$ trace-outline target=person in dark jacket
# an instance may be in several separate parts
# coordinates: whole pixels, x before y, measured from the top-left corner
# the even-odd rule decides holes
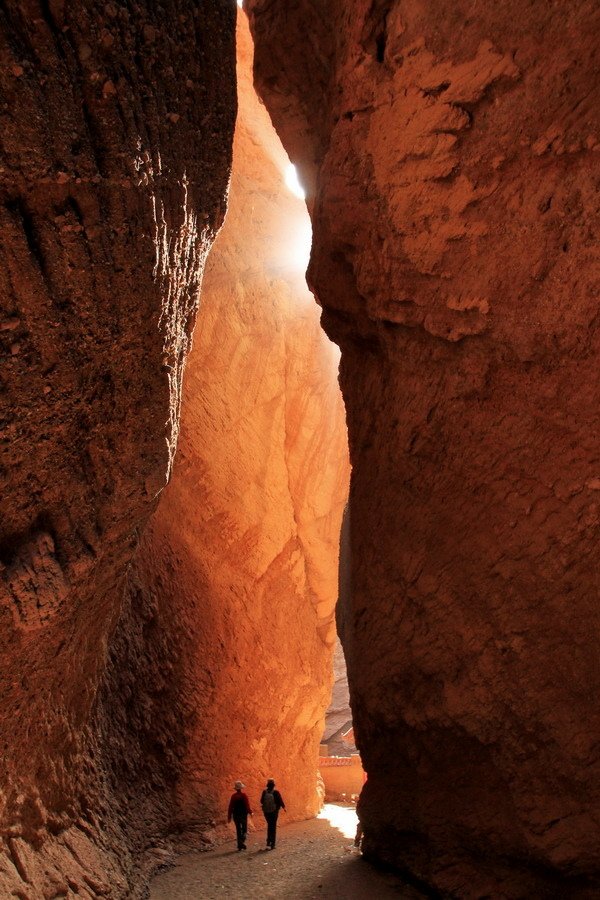
[[[266,788],[262,793],[260,802],[267,824],[267,849],[275,850],[277,821],[280,809],[285,810],[285,804],[279,791],[275,790],[275,783],[273,779],[268,779]]]
[[[248,815],[252,816],[249,800],[243,789],[245,787],[241,781],[235,781],[235,792],[231,797],[228,810],[228,823],[233,819],[236,828],[237,844],[238,851],[246,850],[246,841]]]

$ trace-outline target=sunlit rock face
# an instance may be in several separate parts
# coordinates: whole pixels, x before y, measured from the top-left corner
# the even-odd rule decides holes
[[[175,444],[182,366],[190,339],[204,259],[224,213],[235,108],[233,11],[226,0],[199,4],[186,0],[165,0],[161,3],[32,2],[5,0],[0,10],[0,565],[0,896],[35,897],[126,895],[130,864],[128,845],[112,812],[105,782],[104,746],[89,732],[90,712],[105,662],[107,643],[121,606],[123,577],[142,527],[156,505],[156,495],[165,484]]]
[[[594,58],[600,33],[598,5],[582,0],[570,4],[389,1],[321,4],[248,0],[257,44],[256,78],[284,143],[312,186],[314,245],[310,274],[329,332],[342,346],[341,384],[347,408],[353,477],[345,548],[344,600],[340,613],[357,737],[369,778],[360,806],[367,855],[402,867],[442,891],[461,897],[579,896],[588,893],[600,867],[598,595],[599,379],[597,204],[600,139],[598,84]]]
[[[172,780],[171,829],[210,831],[210,821],[223,822],[234,780],[241,778],[259,815],[258,797],[267,777],[274,776],[287,803],[288,819],[305,817],[318,809],[317,781],[318,747],[331,688],[339,533],[348,480],[347,443],[343,405],[337,381],[339,353],[320,328],[318,308],[306,287],[304,276],[310,241],[310,225],[304,202],[285,189],[284,174],[289,162],[251,85],[251,45],[246,17],[241,13],[238,28],[239,115],[235,137],[233,173],[226,221],[207,264],[200,313],[185,374],[180,440],[172,478],[143,542],[130,578],[132,616],[142,621],[139,643],[124,639],[113,670],[133,701],[123,708],[122,727],[139,730],[138,743],[149,749],[142,766],[149,767],[154,756],[152,782]],[[142,774],[121,765],[123,790]],[[132,633],[126,621],[122,634]]]

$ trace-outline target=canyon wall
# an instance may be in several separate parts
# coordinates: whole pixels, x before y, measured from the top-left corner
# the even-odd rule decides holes
[[[5,0],[0,9],[0,573],[0,895],[25,897],[125,895],[133,866],[127,836],[114,812],[104,749],[90,718],[123,598],[123,579],[139,536],[168,477],[176,444],[182,371],[196,309],[204,260],[224,213],[235,111],[234,9],[228,0],[199,4],[186,0],[163,0],[162,4],[57,0]]]
[[[348,418],[352,481],[342,557],[343,597],[339,617],[348,668],[356,735],[369,778],[360,802],[365,854],[398,867],[444,895],[460,897],[597,896],[600,859],[599,579],[596,558],[600,519],[598,249],[599,95],[597,69],[600,10],[593,0],[560,3],[472,0],[341,2],[247,0],[256,42],[255,77],[282,140],[309,185],[314,237],[309,279],[324,310],[323,323],[342,349],[341,382]]]
[[[318,309],[303,279],[310,242],[310,224],[304,202],[288,192],[283,175],[289,162],[252,85],[252,48],[246,16],[240,13],[238,28],[238,77],[239,111],[227,218],[206,266],[200,314],[185,375],[180,438],[172,479],[144,537],[129,579],[131,612],[123,624],[122,653],[114,659],[114,683],[127,682],[122,720],[122,735],[134,725],[137,730],[135,764],[123,765],[120,793],[132,792],[132,777],[139,780],[153,755],[153,775],[143,777],[160,785],[172,776],[169,830],[213,837],[212,825],[224,822],[234,780],[242,778],[262,825],[258,799],[267,777],[274,776],[287,804],[287,820],[314,815],[320,802],[317,790],[318,745],[331,690],[339,533],[349,476],[344,411],[337,379],[339,353],[320,328]],[[131,642],[131,616],[145,621],[138,641]],[[171,776],[165,774],[165,756],[171,759]]]

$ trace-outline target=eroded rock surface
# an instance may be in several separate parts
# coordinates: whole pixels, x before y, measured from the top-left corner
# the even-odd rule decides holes
[[[103,743],[90,730],[90,713],[106,661],[108,641],[120,611],[124,572],[171,465],[176,439],[182,369],[195,314],[204,259],[223,217],[235,107],[234,60],[234,11],[226,0],[201,4],[180,0],[146,3],[5,0],[0,9],[0,533],[0,895],[30,897],[125,895],[130,864],[128,839],[114,815]],[[139,822],[140,833],[153,823]]]
[[[337,380],[338,352],[319,327],[319,311],[303,280],[311,232],[305,205],[285,188],[283,177],[288,160],[252,85],[251,41],[245,15],[238,25],[239,112],[227,219],[207,263],[200,314],[185,375],[180,441],[173,476],[141,545],[130,577],[131,617],[137,617],[139,640],[131,642],[132,627],[126,618],[119,629],[122,652],[115,657],[114,677],[133,699],[124,706],[121,725],[124,736],[129,725],[139,730],[138,744],[150,750],[140,765],[153,768],[149,777],[121,763],[123,792],[134,778],[172,779],[171,830],[195,831],[210,839],[214,822],[223,822],[234,779],[242,778],[260,818],[259,796],[267,777],[273,774],[285,797],[289,819],[307,817],[318,809],[317,779],[318,747],[330,694],[339,533],[348,480],[347,442],[343,406]]]
[[[284,143],[313,191],[314,246],[310,274],[330,334],[342,347],[341,385],[346,402],[353,473],[345,561],[345,596],[340,613],[357,737],[369,779],[361,801],[365,851],[455,896],[574,896],[591,892],[600,869],[599,620],[596,550],[599,530],[598,357],[598,186],[600,131],[596,50],[600,31],[598,5],[590,0],[561,4],[503,2],[341,2],[248,0],[257,46],[256,79]]]

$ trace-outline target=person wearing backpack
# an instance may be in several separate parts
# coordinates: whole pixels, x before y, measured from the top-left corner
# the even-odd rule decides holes
[[[248,815],[253,816],[248,797],[243,791],[244,785],[241,781],[235,781],[235,792],[231,797],[228,810],[228,823],[233,819],[236,828],[237,844],[238,852],[246,849],[245,839],[246,841]]]
[[[285,805],[282,797],[279,791],[275,790],[275,783],[273,779],[268,779],[266,788],[262,793],[260,802],[267,824],[267,849],[275,850],[277,820],[280,809],[285,810]]]

